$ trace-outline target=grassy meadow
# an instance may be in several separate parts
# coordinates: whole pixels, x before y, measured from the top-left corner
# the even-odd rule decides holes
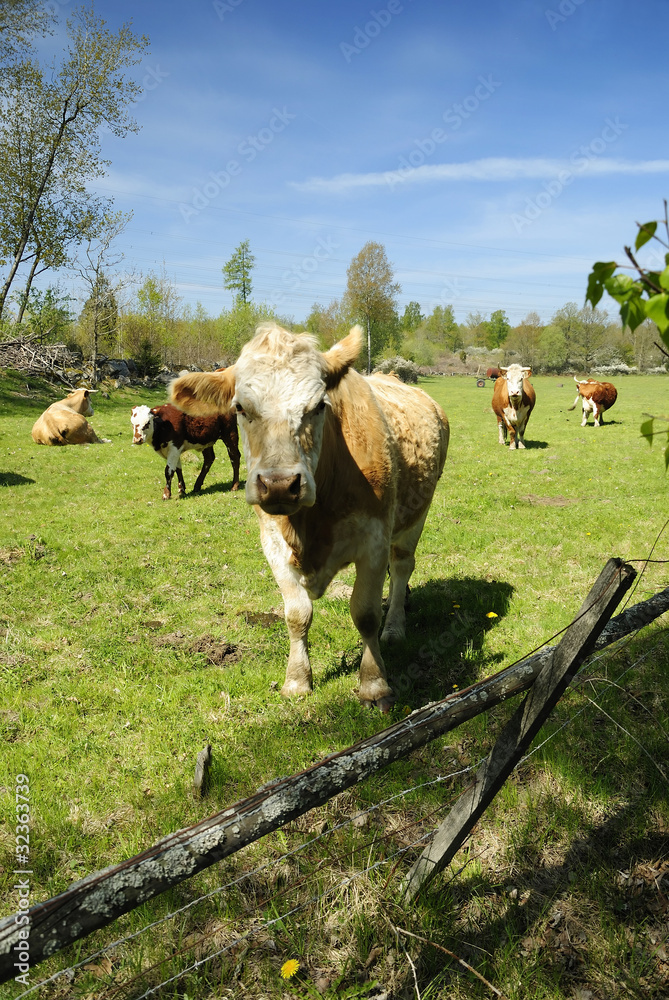
[[[48,449],[33,444],[29,430],[46,405],[65,393],[10,371],[0,375],[0,880],[1,917],[14,912],[14,787],[18,772],[30,777],[32,902],[48,899],[84,875],[120,861],[245,796],[274,778],[292,773],[394,722],[413,709],[493,673],[544,643],[570,622],[609,556],[639,561],[633,604],[669,585],[668,564],[640,559],[669,560],[669,483],[659,446],[651,449],[638,433],[643,412],[669,413],[669,375],[618,378],[619,398],[600,429],[583,428],[572,377],[532,379],[538,396],[522,452],[498,446],[491,383],[479,389],[473,377],[424,379],[421,385],[443,406],[451,422],[451,450],[417,554],[405,643],[383,652],[398,700],[389,717],[363,709],[354,696],[359,645],[341,586],[317,602],[310,637],[315,690],[310,698],[287,703],[279,696],[288,648],[280,595],[261,551],[255,516],[241,492],[230,493],[231,468],[222,442],[201,495],[163,502],[163,461],[151,448],[131,446],[130,407],[165,402],[162,392],[123,389],[96,396],[93,425],[111,444]],[[488,752],[515,700],[475,720],[32,970],[31,983],[219,887],[249,877],[38,993],[40,997],[132,999],[258,926],[304,903],[303,908],[151,995],[184,998],[375,997],[468,1000],[494,996],[489,984],[510,1000],[597,1000],[669,996],[669,643],[665,618],[598,660],[561,702],[538,743],[543,745],[517,770],[453,864],[408,910],[397,902],[401,878],[452,801],[472,780],[470,768]],[[190,793],[196,754],[208,742],[214,747],[210,786],[203,801]],[[190,453],[183,460],[187,490],[192,489],[201,458]],[[479,979],[439,949],[456,953],[488,981]],[[0,986],[0,997],[17,997],[23,988],[14,982]],[[301,966],[290,980],[279,973],[289,958]],[[283,855],[322,833],[320,841],[287,859]],[[398,796],[403,791],[451,774],[451,779]],[[380,803],[353,824],[338,824]],[[351,585],[352,569],[336,579]]]

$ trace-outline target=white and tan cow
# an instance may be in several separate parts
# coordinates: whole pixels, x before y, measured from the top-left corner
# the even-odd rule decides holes
[[[535,391],[529,380],[531,368],[514,364],[507,367],[500,367],[500,377],[496,379],[493,391],[492,408],[497,417],[499,438],[499,443],[505,445],[508,432],[510,449],[525,448],[524,437],[525,429],[536,400]]]
[[[110,439],[98,438],[93,428],[85,418],[94,414],[90,393],[98,390],[78,389],[68,394],[66,398],[50,405],[35,422],[32,429],[32,437],[36,444],[59,446],[71,444],[98,443],[111,443]]]
[[[358,696],[363,703],[388,710],[393,700],[379,645],[384,578],[390,566],[390,597],[382,641],[405,637],[405,589],[415,564],[414,554],[446,456],[449,434],[448,422],[441,408],[425,393],[385,374],[364,377],[351,367],[361,348],[362,331],[358,326],[325,354],[318,350],[313,336],[293,334],[273,324],[262,324],[235,364],[219,373],[193,373],[177,379],[170,388],[173,402],[188,413],[203,415],[236,411],[247,467],[246,498],[259,516],[262,547],[283,596],[290,646],[283,696],[299,695],[313,690],[307,642],[314,600],[322,596],[337,571],[354,562],[357,576],[350,601],[351,616],[363,640]]]
[[[576,406],[580,398],[582,402],[582,419],[581,426],[587,426],[589,413],[594,414],[594,426],[599,427],[603,422],[603,413],[615,404],[617,397],[617,389],[611,382],[600,382],[592,379],[578,380],[574,375],[574,379],[578,387],[578,393],[572,406],[567,409],[572,411]]]

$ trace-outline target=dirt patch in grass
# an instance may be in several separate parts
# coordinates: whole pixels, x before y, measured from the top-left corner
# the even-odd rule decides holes
[[[563,496],[543,497],[531,494],[519,497],[519,499],[533,505],[544,506],[563,507],[572,505],[578,503],[578,499],[570,499]]]
[[[24,554],[23,548],[13,547],[11,548],[4,548],[0,549],[0,562],[8,566],[12,566],[21,560]]]
[[[255,613],[249,612],[245,612],[243,616],[247,624],[252,625],[259,625],[264,628],[268,628],[278,623],[283,623],[283,617],[273,612],[261,612]]]
[[[154,646],[163,647],[182,648],[191,653],[202,653],[210,664],[217,666],[227,665],[238,661],[243,654],[237,645],[207,634],[190,641],[180,630],[165,635],[157,637],[154,641]]]

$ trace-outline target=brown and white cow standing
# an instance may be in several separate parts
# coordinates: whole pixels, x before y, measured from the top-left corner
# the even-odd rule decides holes
[[[192,450],[203,453],[203,465],[193,488],[194,493],[199,492],[215,459],[213,446],[220,438],[226,446],[233,470],[232,491],[237,491],[239,484],[240,454],[238,446],[237,420],[234,414],[217,415],[204,418],[189,416],[172,405],[168,404],[151,408],[143,404],[133,407],[131,413],[133,432],[132,444],[149,443],[166,461],[163,500],[171,500],[171,485],[174,474],[177,475],[179,497],[183,498],[187,492],[182,470],[181,457],[184,451]]]
[[[337,571],[354,562],[357,574],[350,602],[351,615],[363,641],[358,696],[363,703],[388,710],[393,700],[379,646],[384,578],[390,565],[390,597],[382,641],[404,638],[406,586],[415,564],[414,554],[446,456],[449,433],[448,422],[441,408],[422,390],[402,384],[396,377],[378,374],[365,378],[352,368],[362,344],[361,327],[354,327],[347,337],[323,354],[311,335],[296,335],[270,323],[259,326],[254,339],[245,345],[236,364],[220,373],[192,373],[171,383],[172,401],[188,413],[207,414],[236,411],[247,465],[246,498],[259,516],[262,547],[283,596],[290,646],[283,696],[301,695],[313,689],[307,642],[312,616],[312,601],[322,596]]]
[[[604,411],[611,408],[617,400],[617,388],[611,383],[588,379],[580,381],[574,376],[574,380],[578,385],[578,393],[574,403],[568,410],[574,410],[580,398],[582,402],[582,419],[581,426],[587,426],[589,413],[594,413],[594,426],[599,427],[603,422],[602,418]]]
[[[531,368],[515,364],[500,368],[500,377],[496,380],[493,391],[492,408],[497,417],[500,444],[505,445],[508,432],[510,449],[525,448],[524,435],[527,423],[536,401],[535,391],[529,380]]]

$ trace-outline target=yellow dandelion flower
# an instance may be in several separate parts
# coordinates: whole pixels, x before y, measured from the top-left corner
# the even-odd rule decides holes
[[[591,535],[591,532],[587,531],[589,532],[586,532],[586,535],[589,535],[587,536]]]
[[[458,690],[459,686],[458,684],[453,684],[452,686],[454,690]]]
[[[491,618],[496,618],[499,616],[494,612],[492,611],[487,613],[486,617]]]
[[[299,962],[295,959],[288,959],[282,966],[280,972],[281,977],[285,980],[291,979],[296,974],[300,967]]]
[[[406,705],[403,709],[403,715],[405,716],[409,716],[407,715],[411,714],[412,710],[410,706]]]
[[[455,608],[460,608],[460,605],[454,603],[453,606]]]

